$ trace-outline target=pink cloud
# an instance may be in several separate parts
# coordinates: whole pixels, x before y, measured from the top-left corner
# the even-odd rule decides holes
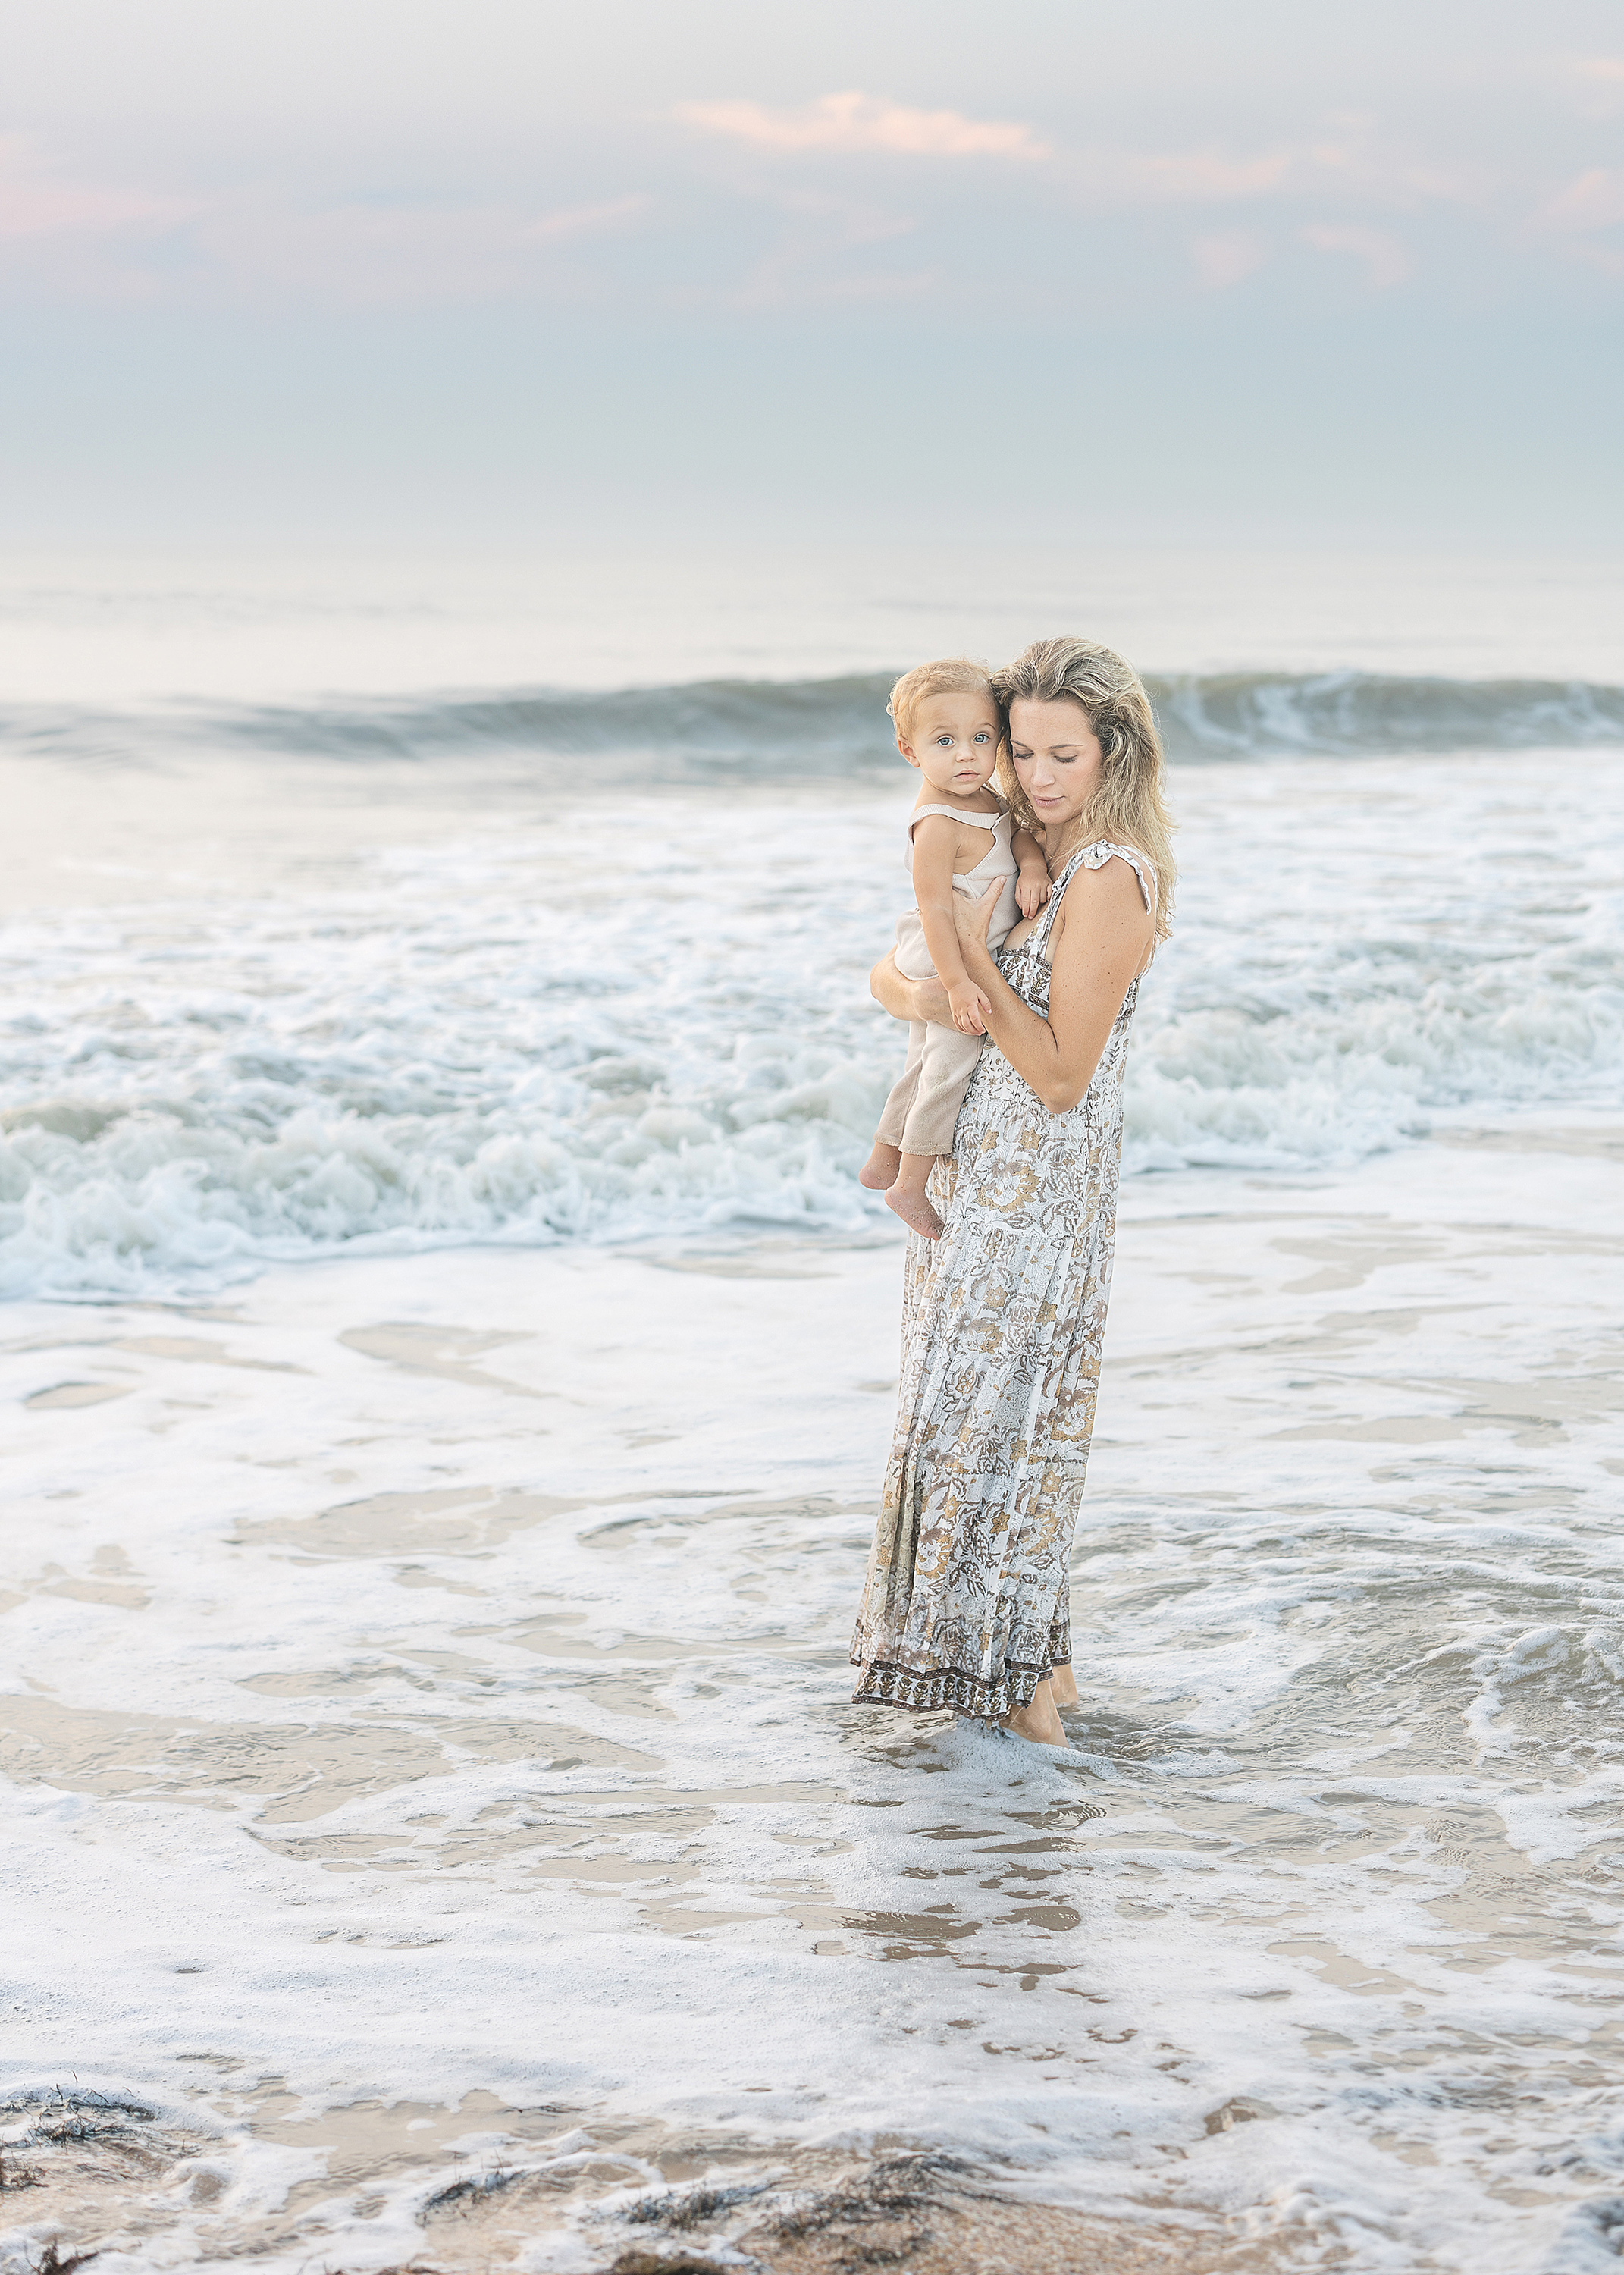
[[[1230,160],[1205,150],[1126,158],[1111,169],[1112,178],[1125,194],[1125,202],[1200,204],[1228,201],[1268,194],[1282,187],[1292,161],[1280,153],[1244,160]]]
[[[1624,108],[1624,56],[1607,56],[1578,58],[1568,66],[1573,78],[1577,80],[1577,107],[1583,115],[1602,118],[1610,117]]]
[[[382,302],[528,289],[551,265],[552,250],[631,224],[653,202],[642,194],[538,211],[514,205],[412,205],[374,201],[308,205],[262,191],[216,193],[186,200],[140,187],[87,181],[49,162],[22,138],[0,139],[0,239],[9,273],[42,273],[55,288],[146,299],[171,289],[168,272],[148,261],[147,246],[184,228],[190,280],[206,275],[236,291],[313,289],[326,297]]]
[[[1404,248],[1386,232],[1356,225],[1312,224],[1297,232],[1301,240],[1320,253],[1348,255],[1364,265],[1367,283],[1375,291],[1386,290],[1409,276],[1411,265]]]
[[[1580,174],[1547,204],[1540,218],[1547,228],[1567,232],[1605,229],[1624,222],[1624,169],[1595,168]]]
[[[645,195],[536,213],[508,206],[446,206],[352,203],[302,208],[259,199],[222,201],[197,226],[194,240],[219,276],[240,290],[313,291],[325,298],[374,304],[527,291],[549,269],[552,250],[628,225],[653,202]]]
[[[196,205],[140,189],[78,181],[54,174],[41,165],[26,144],[13,140],[0,144],[0,238],[15,241],[68,235],[100,235],[167,229],[197,210]]]
[[[1267,256],[1264,244],[1254,232],[1241,231],[1215,232],[1194,239],[1191,247],[1202,286],[1210,291],[1225,290],[1243,280],[1264,264]]]
[[[533,241],[553,241],[614,227],[646,210],[651,202],[645,195],[629,195],[599,204],[561,209],[540,215],[520,231],[523,237]]]
[[[1624,168],[1591,168],[1581,173],[1549,201],[1535,219],[1536,233],[1562,238],[1566,253],[1612,276],[1624,276],[1624,253],[1615,242],[1607,242],[1603,233],[1624,224]]]
[[[940,280],[928,268],[871,268],[861,259],[853,266],[850,255],[866,256],[872,248],[910,236],[918,226],[912,217],[825,193],[798,191],[776,193],[772,201],[786,217],[786,225],[729,299],[742,307],[838,302],[914,299]]]
[[[953,110],[924,111],[850,91],[827,95],[795,110],[776,110],[749,101],[681,105],[676,115],[702,131],[781,153],[826,151],[843,154],[868,152],[938,157],[994,156],[1033,162],[1050,155],[1026,124],[974,120]]]

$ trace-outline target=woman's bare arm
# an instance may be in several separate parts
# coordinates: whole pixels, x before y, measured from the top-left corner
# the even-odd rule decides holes
[[[1051,1114],[1067,1113],[1080,1101],[1091,1081],[1129,984],[1143,966],[1154,933],[1134,871],[1116,858],[1095,871],[1081,869],[1072,877],[1056,927],[1046,1021],[1030,1009],[1004,981],[985,943],[995,896],[991,891],[980,903],[959,903],[965,966],[991,1001],[986,1032]]]
[[[893,1018],[907,1021],[919,1019],[949,1027],[956,1024],[946,988],[933,977],[919,981],[910,980],[897,969],[894,955],[888,955],[871,971],[871,994]]]

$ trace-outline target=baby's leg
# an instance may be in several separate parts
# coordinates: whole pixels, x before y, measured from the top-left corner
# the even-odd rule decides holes
[[[930,1240],[940,1237],[941,1222],[925,1191],[935,1160],[952,1152],[955,1124],[980,1051],[981,1038],[960,1034],[956,1030],[928,1024],[921,1048],[917,1084],[901,1139],[901,1159],[897,1178],[887,1195],[888,1205],[914,1230]]]
[[[881,1113],[871,1155],[858,1174],[858,1183],[870,1190],[883,1190],[895,1183],[902,1160],[901,1144],[918,1088],[927,1031],[925,1022],[910,1022],[909,1047],[903,1072],[889,1094]]]
[[[899,1172],[886,1195],[887,1205],[913,1230],[932,1240],[940,1238],[942,1223],[928,1198],[926,1187],[938,1156],[903,1152],[899,1156]]]
[[[858,1184],[871,1190],[884,1190],[895,1184],[903,1161],[900,1148],[876,1137],[868,1159],[858,1172]]]

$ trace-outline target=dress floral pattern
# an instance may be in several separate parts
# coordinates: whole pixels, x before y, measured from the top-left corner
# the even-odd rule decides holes
[[[994,1044],[985,1047],[956,1124],[954,1153],[937,1162],[930,1193],[944,1225],[939,1243],[911,1235],[905,1252],[902,1372],[896,1429],[850,1657],[861,1671],[856,1700],[998,1718],[1030,1703],[1054,1667],[1070,1663],[1069,1562],[1091,1435],[1113,1259],[1121,1149],[1122,1067],[1139,986],[1131,981],[1085,1095],[1068,1114],[1052,1116]],[[1153,907],[1153,873],[1137,850],[1100,840],[1071,857],[1031,934],[998,960],[1010,987],[1041,1017],[1048,1011],[1050,929],[1072,877],[1118,857],[1133,866],[1148,909]]]

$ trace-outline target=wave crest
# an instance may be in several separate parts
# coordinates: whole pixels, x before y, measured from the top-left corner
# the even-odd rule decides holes
[[[47,754],[146,757],[180,743],[312,759],[443,760],[483,754],[532,754],[561,788],[611,786],[652,759],[663,762],[668,780],[840,778],[895,764],[886,706],[891,673],[794,681],[717,680],[598,692],[516,688],[412,698],[347,699],[297,705],[219,707],[190,704],[156,712],[116,715],[40,707],[0,719],[0,739]],[[1250,673],[1152,675],[1146,679],[1170,757],[1185,762],[1270,755],[1325,756],[1624,745],[1624,687],[1588,682],[1393,676],[1347,670],[1315,674]]]

